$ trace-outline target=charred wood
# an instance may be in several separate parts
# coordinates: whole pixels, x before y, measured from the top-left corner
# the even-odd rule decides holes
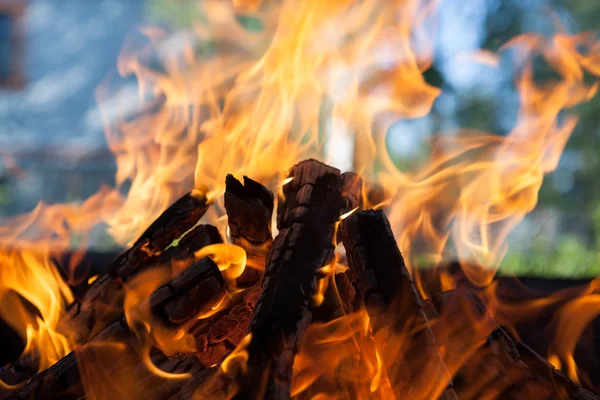
[[[248,348],[248,373],[243,377],[238,398],[257,398],[278,399],[289,398],[293,363],[300,339],[312,320],[313,296],[316,292],[318,280],[323,277],[320,269],[333,260],[335,226],[341,214],[352,210],[356,206],[344,196],[345,180],[338,170],[314,160],[307,160],[294,166],[289,175],[291,179],[283,188],[285,199],[281,201],[278,210],[278,224],[279,232],[268,255],[265,273],[262,284],[262,291],[256,307],[250,328],[252,338]]]
[[[84,343],[108,325],[118,319],[122,308],[123,293],[122,289],[125,277],[115,277],[108,274],[100,277],[93,282],[81,301],[76,302],[69,306],[68,313],[61,321],[62,331],[70,333],[75,343]],[[174,274],[183,270],[194,261],[194,252],[210,244],[223,242],[216,228],[210,225],[198,225],[181,239],[178,246],[171,247],[156,255],[146,255],[137,258],[135,270],[139,271],[156,266],[163,266],[172,267]],[[133,249],[124,253],[114,262],[119,263],[122,256],[130,261],[124,263],[132,266],[130,255],[134,253]]]
[[[112,276],[126,279],[148,264],[151,258],[162,254],[169,245],[189,230],[194,227],[207,210],[209,205],[205,198],[197,198],[190,192],[179,199],[158,217],[135,242],[133,246],[112,262],[109,268],[109,272]]]
[[[259,183],[245,176],[243,184],[236,179],[231,174],[226,177],[226,190],[224,196],[224,201],[232,243],[241,247],[247,252],[247,265],[245,271],[237,280],[238,286],[243,287],[250,286],[261,280],[268,251],[272,244],[271,221],[274,205],[274,196],[268,189]]]
[[[225,291],[225,283],[217,266],[210,258],[205,257],[187,269],[167,284],[156,290],[147,301],[157,318],[161,319],[163,323],[179,326],[191,319],[206,312],[223,298]],[[22,399],[27,398],[42,399],[65,398],[76,398],[82,394],[81,379],[77,361],[77,352],[73,351],[50,368],[36,375],[22,388],[8,394],[8,398]],[[124,316],[116,321],[92,338],[91,342],[103,343],[109,340],[118,340],[126,342],[132,342],[133,338]],[[180,362],[173,366],[174,359],[163,357],[156,365],[161,369],[170,372],[187,372],[189,362]]]
[[[434,337],[429,325],[419,296],[399,250],[388,221],[383,211],[365,210],[346,218],[342,226],[343,243],[347,253],[349,268],[357,278],[358,292],[371,318],[371,325],[374,334],[383,329],[389,330],[393,337],[394,333],[410,332],[410,351],[405,355],[406,361],[397,360],[388,372],[388,377],[395,393],[403,397],[412,392],[426,394],[432,379],[450,382],[450,376],[437,349]],[[451,389],[446,389],[446,396],[452,398],[453,394]],[[427,376],[422,376],[423,371],[427,371]]]
[[[446,361],[455,367],[455,387],[459,398],[479,398],[493,395],[500,399],[528,399],[533,398],[590,400],[600,398],[575,384],[527,346],[514,340],[500,327],[496,324],[490,315],[484,302],[470,289],[463,287],[434,295],[430,302],[437,312],[439,323],[434,326],[435,337],[444,337],[444,346],[448,348],[448,353],[457,355],[470,354],[467,358],[460,362]],[[451,320],[457,328],[450,336],[448,330]]]
[[[239,343],[247,334],[251,319],[260,294],[260,287],[256,285],[236,294],[225,308],[217,313],[207,318],[198,321],[191,327],[190,331],[196,339],[197,351],[196,355],[203,365],[207,367],[221,362]]]

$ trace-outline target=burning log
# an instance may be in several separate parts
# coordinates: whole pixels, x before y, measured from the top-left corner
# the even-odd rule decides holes
[[[60,321],[59,329],[75,343],[86,343],[108,326],[122,317],[123,282],[134,273],[153,266],[180,263],[176,273],[192,262],[194,252],[210,244],[223,242],[217,229],[210,225],[202,225],[194,226],[209,207],[204,199],[197,199],[188,193],[172,205],[144,232],[131,248],[125,251],[110,264],[108,273],[94,281],[81,300],[77,300],[68,307],[68,312]],[[34,375],[38,369],[38,359],[34,357],[23,357],[11,367],[0,372],[0,380],[15,385],[26,380]],[[189,230],[177,246],[164,249]]]
[[[318,279],[322,278],[321,268],[333,260],[335,226],[341,214],[349,211],[357,205],[345,200],[352,198],[343,194],[345,183],[340,171],[314,160],[308,160],[294,166],[289,176],[291,180],[282,188],[286,199],[281,202],[278,211],[278,234],[269,253],[260,297],[250,327],[252,338],[248,346],[248,373],[243,377],[238,397],[289,398],[293,363],[299,341],[311,320]]]
[[[559,394],[566,394],[568,398],[582,400],[598,400],[599,397],[577,385],[568,378],[560,371],[558,370],[545,359],[535,352],[528,346],[520,342],[515,342],[516,348],[520,359],[530,370],[535,377],[545,383],[553,386],[558,389]],[[508,335],[503,331],[506,336]]]
[[[184,271],[168,283],[155,291],[147,301],[153,310],[153,314],[167,324],[181,326],[189,320],[210,310],[224,295],[226,285],[216,264],[210,258],[206,257]],[[45,399],[53,399],[59,396],[72,396],[76,398],[83,395],[83,390],[80,386],[81,378],[77,361],[77,351],[73,351],[50,368],[36,375],[22,388],[4,398],[22,399],[26,398]],[[91,343],[100,343],[116,339],[131,342],[132,336],[124,315],[118,320],[108,326],[101,332],[91,338]],[[174,367],[170,367],[174,359],[163,357],[154,360],[156,366],[163,370],[171,372],[180,372],[191,369],[190,362],[178,362]],[[195,369],[201,369],[203,365],[199,364]],[[193,366],[198,361],[194,357]]]
[[[208,318],[199,320],[195,325],[190,328],[190,331],[196,339],[197,351],[196,356],[204,366],[208,367],[215,364],[219,364],[239,343],[247,333],[254,310],[260,294],[260,286],[256,285],[235,295],[228,306],[216,314]]]
[[[326,322],[339,318],[358,310],[362,304],[362,300],[358,297],[356,288],[351,277],[351,272],[347,272],[335,274],[334,279],[335,287],[331,284],[325,292],[322,304],[317,309],[313,311],[313,321]]]
[[[429,325],[419,296],[399,250],[387,219],[383,211],[367,210],[352,215],[344,221],[342,231],[343,243],[347,253],[349,267],[357,278],[359,293],[369,314],[374,336],[380,329],[388,329],[395,333],[412,332],[410,339],[410,351],[405,354],[406,361],[398,360],[394,363],[394,367],[388,370],[388,377],[395,393],[401,397],[410,396],[411,391],[425,398],[432,397],[427,394],[432,381],[444,381],[449,383],[451,379],[436,346],[435,339]],[[446,398],[455,397],[451,389],[446,389]],[[386,349],[380,349],[380,354],[385,357]],[[427,376],[419,376],[423,371],[427,371]]]
[[[171,243],[195,226],[200,219],[206,212],[209,205],[204,197],[197,197],[190,192],[179,199],[158,217],[137,240],[132,247],[119,256],[109,267],[109,272],[112,276],[127,279],[133,275],[142,268],[150,264],[150,260],[154,257],[162,254]]]
[[[161,254],[151,259],[148,265],[141,268],[145,269],[156,266],[164,266],[171,267],[176,272],[180,271],[188,266],[195,261],[194,253],[206,246],[213,244],[222,243],[223,241],[216,227],[202,224],[194,227],[181,238],[176,245],[169,247]]]
[[[524,399],[537,398],[591,400],[600,398],[575,384],[527,346],[514,340],[500,327],[495,323],[489,314],[484,302],[472,291],[466,288],[460,288],[436,294],[429,302],[428,308],[433,319],[439,319],[434,328],[435,337],[448,337],[448,333],[441,331],[449,328],[449,321],[455,321],[458,328],[452,341],[443,344],[448,347],[459,345],[465,349],[453,349],[454,354],[470,353],[469,357],[460,365],[450,362],[458,368],[455,374],[455,389],[460,398],[477,398],[492,396],[502,399]],[[480,323],[474,328],[475,323],[467,315],[475,316]],[[479,335],[474,329],[479,329]]]
[[[220,395],[226,383],[216,374],[220,368],[216,367],[231,353],[247,334],[250,323],[256,303],[260,294],[260,286],[256,285],[235,294],[229,304],[217,313],[205,319],[200,319],[190,327],[189,332],[195,337],[197,350],[194,356],[193,368],[183,371],[192,375],[189,379],[182,382],[168,382],[163,385],[168,387],[168,393],[171,393],[171,400],[191,399],[199,388],[203,393],[209,391],[215,395]],[[200,388],[209,381],[213,384],[217,387]],[[167,388],[163,388],[161,392],[164,397]]]
[[[73,336],[75,343],[85,343],[92,336],[114,321],[122,309],[122,286],[125,279],[120,277],[114,277],[110,275],[105,275],[94,281],[80,302],[76,302],[70,306],[67,316],[61,322],[62,330]],[[180,270],[186,267],[193,259],[194,252],[208,245],[223,242],[216,228],[209,225],[199,225],[192,230],[180,241],[179,246],[170,248],[160,254],[147,258],[137,267],[137,271],[155,266],[168,266],[180,264],[175,269]],[[125,252],[123,256],[126,257],[129,252]]]
[[[470,290],[462,289],[439,293],[426,301],[420,299],[383,211],[367,210],[350,216],[336,229],[341,217],[361,205],[362,181],[354,174],[341,172],[311,159],[293,167],[277,214],[280,233],[271,244],[270,223],[274,196],[260,184],[245,177],[243,184],[228,175],[225,199],[232,241],[247,250],[250,260],[259,266],[269,245],[263,282],[252,284],[260,275],[248,275],[237,281],[243,289],[229,294],[218,266],[209,257],[196,261],[193,254],[206,245],[222,241],[215,227],[197,224],[193,220],[203,213],[190,206],[196,202],[188,195],[163,214],[134,245],[111,264],[110,273],[96,280],[80,302],[74,304],[63,324],[75,332],[81,346],[13,392],[0,393],[0,399],[24,399],[81,398],[96,375],[95,362],[101,362],[104,375],[112,379],[124,376],[134,383],[128,397],[183,399],[198,396],[234,395],[238,398],[289,399],[293,366],[299,343],[311,321],[328,322],[364,307],[369,315],[373,339],[383,366],[382,383],[399,397],[420,398],[537,398],[589,400],[598,399],[563,376],[528,347],[512,340],[490,317],[484,302]],[[153,325],[186,331],[195,342],[197,348],[162,352],[158,341],[125,317],[123,309],[124,286],[134,275],[154,266],[171,267],[171,281],[156,290],[136,307],[151,311]],[[17,365],[2,372],[2,378],[9,383],[20,383],[32,376],[37,363],[26,358]],[[333,276],[334,247],[340,238],[345,246],[349,270]],[[122,353],[125,363],[94,350],[110,343],[145,351]],[[248,358],[240,373],[225,366],[231,352]],[[109,383],[101,386],[100,398],[123,397]],[[316,377],[314,388],[330,386],[326,378]],[[327,291],[321,283],[320,279],[330,279]],[[445,348],[443,359],[437,346]],[[455,384],[448,388],[452,376]]]
[[[241,247],[247,252],[247,265],[245,271],[237,280],[239,286],[246,287],[255,283],[261,279],[266,256],[272,244],[271,221],[274,205],[274,198],[272,193],[261,184],[245,176],[244,177],[244,185],[231,175],[226,177],[226,190],[224,196],[225,207],[228,217],[228,223],[232,243]]]

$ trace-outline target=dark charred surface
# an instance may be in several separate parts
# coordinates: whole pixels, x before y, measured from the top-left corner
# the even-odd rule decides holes
[[[243,184],[229,174],[226,179],[226,190],[224,196],[225,208],[227,212],[232,243],[245,249],[247,256],[247,267],[237,281],[239,287],[248,287],[261,280],[265,264],[266,256],[272,244],[271,221],[274,205],[274,196],[268,189],[259,183],[245,176]]]
[[[249,373],[244,378],[237,398],[257,398],[282,399],[289,398],[294,356],[298,350],[299,341],[312,319],[313,300],[318,280],[322,277],[319,270],[333,260],[335,224],[341,215],[357,206],[351,198],[359,198],[347,187],[352,187],[338,170],[314,160],[308,160],[294,166],[288,176],[293,179],[283,187],[284,198],[280,203],[278,211],[278,234],[268,255],[266,269],[262,284],[262,291],[249,329],[253,336],[248,348],[249,358]]]
[[[397,360],[395,367],[387,372],[394,392],[403,398],[412,390],[411,386],[425,387],[427,379],[436,381],[443,380],[450,382],[450,376],[437,349],[433,333],[429,327],[422,303],[410,274],[407,269],[387,219],[383,211],[367,210],[352,215],[346,219],[342,225],[342,236],[348,259],[348,265],[357,281],[358,293],[371,318],[371,326],[375,335],[381,328],[400,333],[414,332],[408,335],[413,351],[405,355],[406,360]],[[427,371],[428,377],[422,377],[423,371]]]

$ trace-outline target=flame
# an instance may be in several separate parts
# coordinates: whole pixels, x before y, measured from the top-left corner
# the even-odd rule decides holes
[[[154,346],[167,356],[179,353],[191,353],[195,351],[195,341],[192,335],[181,328],[172,328],[166,326],[153,317],[149,302],[147,300],[154,291],[167,282],[171,275],[168,269],[157,268],[144,271],[129,281],[125,286],[124,309],[126,320],[130,328],[144,344],[141,354],[146,366],[153,372],[162,377],[179,378],[187,378],[190,374],[168,374],[154,366],[150,359],[150,350]]]
[[[232,371],[238,368],[245,372],[246,367],[246,363],[248,359],[248,354],[246,348],[250,343],[252,336],[253,335],[249,334],[242,339],[238,345],[222,363],[220,369],[226,374],[232,374]]]
[[[84,251],[91,228],[105,223],[117,244],[130,244],[166,207],[192,188],[192,195],[214,203],[204,220],[216,225],[227,239],[223,200],[226,173],[250,176],[277,192],[294,178],[285,178],[288,167],[305,158],[334,159],[336,146],[350,141],[354,144],[353,169],[384,192],[371,206],[385,209],[408,266],[424,299],[428,296],[417,269],[457,256],[466,275],[477,286],[487,286],[493,300],[491,282],[507,249],[505,240],[512,230],[536,205],[544,175],[554,170],[577,121],[567,110],[594,97],[599,84],[583,78],[600,75],[599,47],[595,35],[557,33],[549,38],[534,34],[519,35],[495,52],[480,51],[463,58],[500,69],[503,55],[513,53],[515,85],[521,100],[516,126],[505,137],[466,129],[436,141],[436,150],[427,164],[415,172],[398,170],[385,146],[393,121],[426,116],[442,90],[426,83],[422,73],[432,65],[437,2],[432,0],[370,1],[336,0],[231,1],[209,0],[199,2],[206,19],[179,38],[179,46],[173,46],[166,31],[143,27],[141,44],[133,40],[125,45],[117,63],[120,77],[136,76],[138,84],[138,104],[112,87],[111,79],[98,88],[97,96],[104,119],[107,142],[117,161],[116,188],[104,188],[81,205],[39,205],[33,212],[7,221],[0,229],[0,316],[25,339],[25,352],[40,357],[40,369],[48,367],[76,346],[55,329],[73,297],[66,282],[50,261],[53,254],[77,246]],[[391,398],[394,384],[390,371],[393,360],[405,358],[411,348],[410,333],[381,329],[373,335],[365,309],[329,321],[310,325],[294,365],[293,394],[325,398]],[[184,330],[167,327],[157,321],[145,299],[170,277],[167,271],[153,268],[126,282],[124,309],[127,323],[142,344],[138,355],[153,374],[163,379],[183,379],[189,375],[168,373],[153,366],[149,350],[155,346],[166,355],[194,351],[193,337]],[[597,298],[585,292],[562,308],[557,320],[558,330],[549,358],[576,380],[581,378],[572,356],[576,341],[597,308]],[[489,332],[489,323],[471,316],[462,322],[471,328],[465,334],[457,320],[445,316],[432,325],[449,372],[458,372]],[[247,262],[243,248],[230,244],[215,244],[196,252],[195,257],[209,256],[216,262],[232,291]],[[104,367],[130,350],[121,344],[107,343],[77,349],[82,355],[84,386],[92,388],[96,363]],[[337,258],[322,269],[313,305],[323,304],[328,288],[335,288],[334,275],[346,269]],[[219,367],[226,374],[246,366],[249,335]],[[545,60],[559,77],[539,84],[534,77],[532,61],[537,56]],[[410,397],[431,399],[444,391],[444,382],[427,385],[417,382]],[[250,14],[260,20],[261,30],[248,32],[239,23],[240,12]],[[136,398],[135,390],[89,389],[110,397]],[[72,268],[67,273],[68,284],[88,275]],[[571,329],[566,317],[576,311],[585,316]],[[442,273],[440,287],[448,289],[456,285],[450,275]],[[525,314],[555,301],[546,300],[518,310]],[[225,296],[204,318],[228,304]],[[216,55],[196,50],[210,44]],[[129,186],[126,198],[119,194]],[[506,311],[505,304],[493,310]],[[354,211],[341,215],[340,222]]]
[[[575,382],[579,383],[581,379],[573,355],[577,343],[582,335],[584,328],[590,324],[600,313],[600,295],[596,294],[591,294],[573,300],[569,302],[560,309],[556,316],[557,320],[558,331],[550,347],[548,358],[549,362],[557,368],[566,372],[569,377]],[[576,321],[572,316],[577,315]]]
[[[0,252],[0,283],[0,315],[25,341],[24,355],[28,355],[34,358],[39,357],[39,370],[46,369],[68,353],[71,349],[71,343],[61,334],[57,332],[58,323],[66,303],[70,302],[73,298],[70,290],[57,271],[44,254],[37,254],[27,251]]]
[[[233,284],[233,281],[242,274],[246,266],[246,254],[243,248],[239,246],[231,244],[214,244],[205,247],[198,251],[194,254],[197,259],[207,256],[211,258],[216,263],[224,278]]]
[[[120,195],[106,187],[81,204],[47,205],[41,203],[29,214],[14,217],[4,222],[0,229],[0,316],[25,341],[25,349],[21,357],[36,360],[38,370],[44,370],[69,353],[75,345],[69,338],[69,332],[58,332],[57,328],[61,318],[66,312],[66,308],[74,299],[68,284],[77,284],[82,278],[83,273],[73,268],[59,270],[53,260],[56,255],[66,250],[78,241],[81,250],[85,250],[87,241],[86,237],[93,226],[101,220],[105,212],[109,212],[120,205]]]
[[[515,128],[505,137],[485,135],[441,139],[439,144],[446,150],[435,156],[427,167],[416,174],[401,173],[389,164],[389,175],[382,177],[386,187],[394,187],[397,194],[393,200],[390,215],[395,231],[399,232],[399,243],[412,267],[418,261],[413,256],[414,237],[423,238],[427,252],[421,252],[435,264],[442,259],[450,237],[454,238],[454,244],[463,268],[471,281],[482,286],[490,283],[506,250],[505,240],[509,232],[537,205],[537,195],[545,174],[554,170],[567,141],[577,123],[577,117],[567,115],[561,122],[558,115],[565,110],[589,99],[597,92],[597,83],[587,84],[583,82],[582,61],[591,58],[575,51],[575,47],[585,44],[589,37],[570,37],[560,34],[548,41],[539,36],[528,34],[512,41],[502,48],[506,51],[514,48],[530,56],[523,61],[522,72],[517,76],[516,85],[521,97],[521,107]],[[539,85],[533,79],[531,59],[534,55],[541,55],[563,79]],[[486,266],[488,269],[470,268],[468,264]],[[461,159],[468,157],[468,163]]]
[[[368,398],[375,395],[385,398],[393,398],[389,385],[383,374],[383,366],[377,349],[375,340],[370,336],[369,319],[367,312],[363,310],[327,323],[314,323],[310,326],[301,343],[301,351],[296,357],[294,363],[294,379],[291,390],[292,396],[319,395],[329,398],[348,398],[352,392],[353,398]],[[338,382],[342,385],[331,385],[331,382]]]

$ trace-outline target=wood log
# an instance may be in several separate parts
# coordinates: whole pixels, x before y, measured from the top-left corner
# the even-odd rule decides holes
[[[266,269],[262,284],[262,290],[250,328],[252,338],[247,348],[249,358],[247,374],[243,377],[237,398],[255,398],[280,399],[289,398],[293,363],[299,341],[312,319],[313,297],[317,288],[317,282],[323,275],[318,271],[333,259],[335,225],[341,215],[355,207],[342,196],[345,185],[344,178],[338,170],[314,160],[307,160],[294,166],[288,176],[292,179],[282,188],[285,198],[278,206],[278,224],[279,232],[268,255]]]
[[[238,287],[248,287],[261,280],[263,273],[267,254],[272,244],[271,221],[274,205],[274,196],[268,189],[259,183],[245,176],[243,184],[229,174],[226,178],[226,190],[224,196],[224,203],[228,218],[228,224],[232,243],[241,247],[247,252],[247,267],[237,281]]]
[[[388,370],[388,378],[395,394],[402,398],[432,398],[434,387],[430,382],[446,382],[445,386],[450,384],[451,378],[437,349],[434,336],[430,328],[417,291],[398,248],[389,223],[383,211],[367,210],[354,214],[346,219],[342,225],[342,235],[350,269],[357,278],[358,291],[370,317],[372,330],[375,335],[382,329],[389,331],[390,340],[394,340],[395,335],[401,335],[408,345],[408,350],[401,349],[402,354],[393,354],[394,350],[379,349],[379,353],[384,357],[401,358],[396,360]],[[455,396],[451,388],[445,388],[445,396],[450,399]]]
[[[197,349],[196,357],[207,367],[219,363],[232,351],[247,334],[251,319],[257,303],[260,293],[260,286],[256,285],[235,295],[227,307],[222,310],[218,313],[208,318],[200,320],[189,330],[196,339]]]
[[[537,379],[539,379],[545,383],[554,386],[560,392],[566,394],[565,398],[585,400],[598,400],[600,397],[581,387],[573,382],[559,370],[558,370],[545,359],[538,354],[528,346],[521,342],[515,341],[516,351],[518,352],[520,361],[526,365]],[[507,337],[508,335],[503,331]]]
[[[167,284],[154,291],[148,301],[156,317],[161,319],[163,323],[176,326],[180,326],[197,316],[205,313],[221,300],[225,292],[226,285],[216,264],[210,258],[205,257],[181,273]],[[48,369],[38,374],[34,377],[22,388],[10,393],[5,393],[6,398],[22,399],[27,398],[43,399],[66,398],[61,396],[73,396],[77,397],[83,395],[83,388],[80,384],[80,375],[75,350]],[[122,317],[91,338],[91,343],[105,343],[110,340],[114,341],[131,342],[133,338],[124,316]],[[182,372],[189,367],[187,363],[180,363],[172,367],[173,359],[159,356],[155,363],[161,369],[171,372],[175,371]]]
[[[193,369],[182,371],[176,369],[174,372],[188,372],[192,375],[190,379],[179,382],[168,382],[163,385],[161,395],[166,392],[166,386],[171,394],[170,400],[180,400],[193,398],[226,398],[224,394],[229,380],[218,372],[221,363],[236,347],[247,334],[254,308],[260,294],[260,285],[255,285],[236,294],[223,310],[205,319],[198,320],[189,330],[196,339],[197,351],[194,357]],[[155,360],[155,365],[164,365],[160,360]],[[160,368],[166,370],[164,366]]]
[[[343,273],[337,274],[335,276],[336,287],[341,300],[342,310],[346,315],[355,311],[356,311],[361,303],[361,299],[357,295],[357,289],[350,274],[347,272]],[[334,317],[338,317],[342,315],[334,315]]]
[[[455,389],[459,398],[472,399],[490,396],[501,399],[529,399],[534,398],[591,400],[600,398],[575,384],[527,346],[514,340],[500,327],[496,324],[490,315],[484,302],[471,290],[465,287],[439,293],[433,296],[429,303],[434,307],[438,322],[434,327],[435,338],[442,337],[448,354],[453,354],[455,358],[471,354],[459,363],[449,362],[455,365]],[[456,328],[451,338],[448,331],[451,320]]]
[[[171,268],[175,275],[195,262],[194,253],[206,246],[223,242],[218,229],[214,226],[206,224],[202,224],[194,227],[173,246],[168,248],[161,254],[156,257],[152,258],[147,266],[141,267],[145,269],[157,266],[166,266]]]
[[[73,339],[74,343],[85,343],[94,335],[119,318],[122,307],[123,294],[122,287],[126,278],[107,274],[95,280],[81,301],[73,303],[68,309],[68,313],[61,321],[59,328]],[[174,274],[183,270],[195,259],[192,253],[208,245],[223,242],[216,228],[210,225],[198,225],[179,241],[179,246],[171,247],[162,253],[136,259],[140,262],[146,263],[137,266],[135,270],[139,271],[156,266],[173,266]],[[121,256],[127,258],[130,253],[126,252]],[[116,263],[122,264],[117,259]]]
[[[189,193],[181,198],[165,211],[140,237],[133,246],[117,257],[108,268],[109,273],[103,275],[93,282],[81,300],[74,301],[67,309],[67,314],[62,317],[57,329],[70,339],[72,343],[83,344],[121,317],[123,295],[122,284],[133,272],[159,265],[169,265],[173,262],[179,263],[176,272],[180,271],[190,264],[194,252],[209,244],[223,242],[217,229],[209,225],[194,226],[206,211],[208,204],[204,199],[197,199]],[[0,380],[15,385],[28,379],[37,373],[39,363],[37,357],[24,357],[9,368],[0,371]],[[170,244],[191,228],[187,235],[181,239],[178,246],[164,250]],[[123,271],[123,276],[118,274]]]
[[[149,264],[150,259],[163,253],[168,246],[186,232],[193,228],[205,213],[210,205],[204,197],[197,198],[190,192],[179,199],[159,216],[136,241],[131,248],[127,250],[111,263],[109,267],[109,272],[113,277],[128,278],[135,274],[139,269]]]
[[[194,355],[179,355],[172,357],[167,357],[159,352],[154,353],[151,358],[153,363],[161,370],[177,374],[186,373],[191,375],[190,379],[178,380],[162,380],[153,375],[149,374],[143,364],[138,367],[136,372],[139,382],[137,392],[141,398],[157,398],[188,399],[193,397],[194,393],[197,398],[203,398],[209,394],[222,397],[222,391],[225,387],[224,375],[218,373],[218,366],[231,352],[239,343],[247,333],[254,307],[260,293],[260,287],[256,286],[237,293],[223,310],[207,318],[198,320],[193,324],[187,324],[188,330],[196,339],[197,351]],[[157,291],[153,296],[161,297]],[[112,374],[118,374],[117,370]]]

